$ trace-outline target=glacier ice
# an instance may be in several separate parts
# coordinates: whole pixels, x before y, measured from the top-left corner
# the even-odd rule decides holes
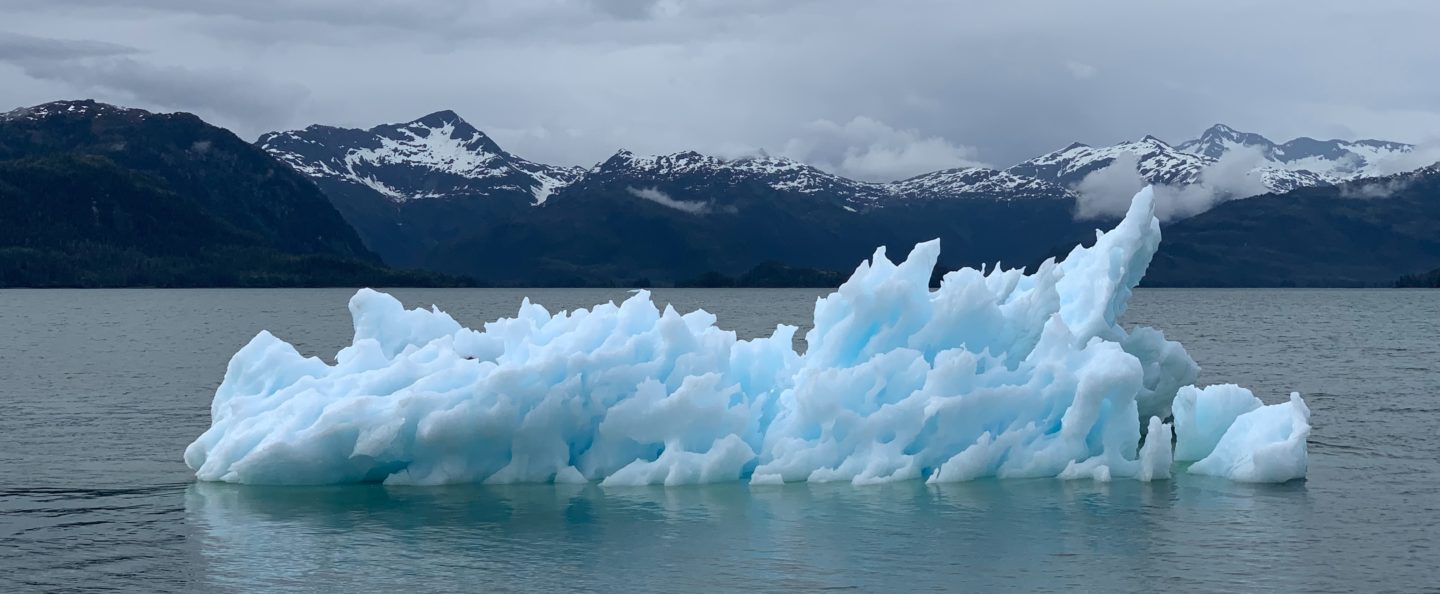
[[[818,300],[803,355],[791,346],[797,328],[781,325],[768,337],[740,341],[703,310],[681,315],[670,307],[658,308],[643,290],[621,303],[554,314],[526,300],[515,315],[469,330],[436,308],[407,310],[391,296],[363,289],[350,300],[355,340],[328,364],[263,331],[233,356],[211,406],[212,425],[185,450],[185,461],[201,480],[270,484],[356,483],[419,484],[601,481],[605,485],[682,484],[745,480],[757,485],[801,481],[847,481],[858,484],[914,479],[941,482],[990,477],[1042,477],[1155,480],[1168,477],[1177,454],[1199,460],[1190,470],[1245,480],[1282,480],[1303,476],[1306,434],[1302,402],[1242,410],[1231,388],[1192,389],[1199,368],[1181,346],[1148,327],[1127,331],[1116,323],[1160,242],[1160,231],[1149,189],[1137,194],[1124,221],[1058,262],[1048,261],[1028,276],[1022,270],[964,269],[948,273],[937,291],[927,287],[940,251],[938,241],[920,243],[901,264],[890,261],[882,247],[833,293]],[[1175,404],[1179,450],[1172,453],[1171,404]]]
[[[1306,442],[1311,428],[1309,424],[1310,412],[1298,393],[1292,393],[1288,402],[1256,408],[1238,416],[1221,437],[1208,455],[1189,467],[1188,472],[1218,476],[1244,482],[1281,482],[1304,477],[1307,470]]]

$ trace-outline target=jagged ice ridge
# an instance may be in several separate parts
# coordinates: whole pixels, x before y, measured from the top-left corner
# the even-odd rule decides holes
[[[927,285],[940,251],[938,241],[918,244],[903,263],[891,263],[882,248],[834,293],[818,300],[803,355],[792,348],[793,327],[780,325],[770,337],[739,341],[704,310],[682,315],[669,306],[660,310],[643,290],[622,303],[554,314],[526,299],[516,316],[468,330],[438,308],[407,310],[391,296],[363,289],[350,300],[355,336],[330,365],[263,331],[233,357],[212,403],[212,426],[186,449],[185,460],[201,480],[269,484],[361,483],[419,484],[601,481],[605,486],[721,482],[849,481],[858,484],[917,479],[939,482],[991,477],[1041,477],[1154,480],[1169,477],[1175,460],[1196,461],[1188,470],[1246,481],[1282,481],[1305,476],[1309,412],[1297,394],[1284,404],[1264,406],[1247,391],[1233,386],[1192,387],[1199,369],[1183,348],[1149,327],[1127,332],[1117,322],[1161,240],[1150,190],[1138,193],[1125,219],[1089,248],[1077,247],[1061,262],[1047,261],[1035,272],[963,269],[947,274],[937,291]]]

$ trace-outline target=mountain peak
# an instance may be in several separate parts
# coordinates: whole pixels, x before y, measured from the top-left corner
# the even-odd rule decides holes
[[[1238,131],[1222,123],[1217,123],[1207,128],[1201,137],[1208,135],[1223,135],[1228,136],[1238,134]]]
[[[102,114],[116,113],[133,114],[141,116],[149,114],[142,110],[121,107],[106,103],[98,102],[92,99],[81,99],[79,100],[60,100],[27,107],[22,107],[0,114],[0,120],[39,119],[52,116],[65,115],[95,116]]]
[[[538,204],[579,175],[579,170],[533,163],[504,151],[495,141],[450,110],[440,110],[408,122],[378,125],[367,130],[312,126],[300,131],[266,134],[256,144],[280,160],[311,177],[367,188],[392,201],[451,197],[482,198],[492,196],[526,197]]]
[[[1270,140],[1259,134],[1241,131],[1224,124],[1217,123],[1206,129],[1197,140],[1189,142],[1193,143],[1216,142],[1228,142],[1249,145],[1268,145],[1273,144]]]
[[[1177,147],[1183,151],[1204,156],[1213,159],[1217,159],[1236,147],[1251,147],[1259,149],[1268,158],[1274,156],[1277,147],[1272,141],[1259,134],[1241,131],[1224,124],[1217,123],[1206,129],[1198,138],[1180,143]]]
[[[430,127],[438,127],[448,124],[464,124],[468,125],[468,123],[454,111],[446,109],[431,113],[406,123],[409,125],[414,125],[418,124]]]
[[[621,148],[616,150],[612,155],[594,166],[594,170],[609,166],[614,166],[635,161],[637,157],[634,152],[628,149]]]

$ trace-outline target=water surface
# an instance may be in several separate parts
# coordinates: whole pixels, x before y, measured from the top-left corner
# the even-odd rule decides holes
[[[1185,475],[1160,483],[1023,480],[933,486],[915,482],[869,487],[833,485],[651,487],[521,486],[263,488],[196,483],[179,458],[185,446],[208,426],[208,405],[230,355],[264,327],[306,352],[327,357],[349,342],[348,290],[173,290],[21,291],[0,292],[0,591],[64,590],[201,591],[775,590],[794,589],[1036,590],[1361,591],[1435,588],[1434,567],[1440,556],[1440,340],[1440,291],[1340,291],[1140,290],[1125,323],[1154,325],[1183,343],[1203,368],[1201,382],[1245,384],[1270,403],[1300,390],[1313,410],[1309,481],[1255,486]],[[777,322],[806,326],[818,290],[656,290],[657,299],[685,311],[704,306],[743,338],[768,334]],[[628,296],[620,290],[395,290],[407,306],[438,304],[468,326],[513,313],[525,294],[556,311]]]

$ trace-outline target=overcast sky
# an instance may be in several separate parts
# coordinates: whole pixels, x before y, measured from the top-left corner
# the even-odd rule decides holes
[[[435,0],[426,3],[377,0],[0,0],[0,110],[65,98],[92,98],[146,109],[194,112],[245,137],[317,123],[358,127],[409,120],[440,109],[453,109],[519,155],[546,162],[591,165],[622,147],[646,154],[687,149],[732,156],[764,148],[863,179],[888,179],[940,168],[980,163],[1002,166],[1079,141],[1097,145],[1152,134],[1173,142],[1191,138],[1216,121],[1283,140],[1299,135],[1429,142],[1440,136],[1440,58],[1440,3],[1431,0],[1358,2],[1321,0],[1172,2],[1151,0],[1046,1],[862,0]]]

